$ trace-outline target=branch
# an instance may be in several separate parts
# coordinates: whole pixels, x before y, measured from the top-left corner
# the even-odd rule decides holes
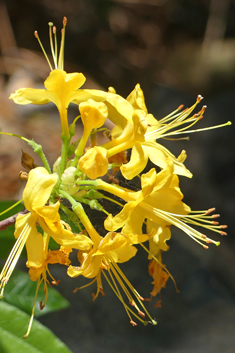
[[[16,214],[4,220],[0,221],[0,231],[3,230],[4,230],[8,227],[16,222],[16,219],[19,214],[27,214],[29,210],[25,209],[23,211],[19,212]]]

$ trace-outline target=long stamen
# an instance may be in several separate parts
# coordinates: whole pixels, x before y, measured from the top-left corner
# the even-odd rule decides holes
[[[58,50],[57,41],[56,32],[56,28],[57,27],[53,26],[54,41],[54,45],[55,49],[54,48],[55,56],[55,66],[57,69],[58,65],[57,67],[58,63]]]
[[[30,226],[29,223],[26,223],[20,235],[17,239],[11,251],[3,268],[0,275],[1,284],[0,285],[1,292],[0,293],[0,298],[2,298],[4,289],[14,269],[23,249],[26,242],[28,238]]]
[[[37,282],[37,285],[35,293],[34,302],[31,315],[27,331],[25,335],[24,334],[23,338],[27,338],[30,332],[33,321],[35,310],[36,303],[37,299],[37,296],[40,284],[40,277]]]
[[[113,290],[117,296],[118,298],[122,303],[125,309],[127,314],[130,319],[130,322],[132,322],[132,319],[129,313],[128,307],[126,305],[119,290],[115,281],[110,270],[108,272],[115,287],[115,288],[113,287],[111,283],[108,279],[104,271],[102,270],[103,273],[110,286]]]
[[[0,213],[0,217],[1,216],[6,213],[8,212],[19,204],[24,200],[22,199],[20,200],[19,201],[15,203],[7,209]]]
[[[115,268],[118,273],[126,283],[133,293],[147,315],[153,324],[157,324],[156,323],[152,318],[145,307],[143,303],[144,298],[142,297],[132,285],[124,274],[121,270],[119,266],[114,262],[112,262],[113,267],[115,267]],[[133,301],[129,303],[134,306],[138,312],[138,314],[142,317],[146,316],[145,315],[144,313],[140,311],[140,310],[134,301]],[[115,274],[116,278],[120,278],[119,284],[121,280],[121,278]]]
[[[179,106],[178,109],[173,112],[167,116],[157,122],[159,123],[156,126],[162,125],[156,128],[156,130],[152,130],[146,133],[145,136],[146,140],[152,139],[163,138],[174,135],[189,133],[204,131],[217,128],[223,127],[231,124],[230,120],[227,123],[210,127],[200,129],[190,130],[188,129],[204,117],[203,116],[206,106],[204,106],[199,112],[190,117],[188,117],[195,108],[200,101],[204,98],[199,95],[195,104],[188,108],[183,111],[184,112],[178,113],[178,111],[184,106]],[[179,128],[182,124],[188,124],[187,126]],[[168,131],[172,129],[176,129],[173,131]]]
[[[34,34],[39,43],[45,57],[47,61],[51,71],[53,71],[53,69],[49,59],[43,46],[41,42],[37,31],[35,31]]]
[[[67,23],[67,19],[65,16],[63,19],[63,29],[61,31],[61,43],[59,55],[58,65],[58,69],[63,70],[64,66],[64,52],[65,36],[65,28]]]
[[[57,57],[56,57],[54,48],[53,41],[52,31],[53,23],[51,22],[48,23],[49,27],[49,33],[50,43],[51,51],[55,67],[57,70]]]
[[[172,116],[168,118],[164,118],[159,121],[161,125],[161,127],[151,131],[150,132],[145,134],[146,138],[161,138],[170,135],[175,134],[175,132],[164,134],[164,132],[168,131],[181,125],[188,123],[189,125],[186,127],[182,128],[176,131],[184,130],[193,125],[199,120],[201,119],[205,110],[206,106],[204,106],[198,114],[194,114],[193,116],[188,118],[188,117],[195,108],[198,103],[203,99],[199,95],[195,104],[189,108],[186,109],[182,112]]]
[[[183,221],[185,216],[187,220],[187,216],[182,215],[172,215],[171,213],[151,207],[143,202],[143,207],[147,209],[151,209],[152,212],[159,217],[165,220],[169,223],[176,226],[177,227],[182,230],[187,234],[195,241],[199,243],[201,245],[206,249],[208,249],[208,246],[203,244],[202,241],[208,243],[212,243],[216,245],[220,245],[220,242],[217,242],[209,238],[205,235],[202,233],[191,227]],[[209,227],[204,225],[205,224],[200,224],[200,226],[209,229],[213,231],[218,231],[212,227],[214,226]],[[188,215],[189,218],[191,216],[189,215]]]

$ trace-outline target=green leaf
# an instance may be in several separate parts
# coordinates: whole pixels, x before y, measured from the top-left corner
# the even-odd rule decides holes
[[[31,281],[28,274],[20,271],[14,270],[12,275],[4,290],[4,301],[17,307],[26,313],[31,314],[35,296],[36,286],[37,282]],[[42,283],[38,292],[37,301],[35,308],[35,317],[38,317],[47,313],[67,308],[71,304],[54,288],[48,286],[48,299],[44,308],[40,311],[40,302],[43,298],[43,288],[44,284]]]
[[[27,332],[27,329],[30,317],[18,309],[4,302],[0,302],[0,353],[10,353],[14,352],[21,353],[50,353],[54,352],[59,353],[71,353],[68,347],[55,336],[51,331],[35,320],[34,320],[31,331],[27,339],[23,339],[23,335]]]
[[[15,242],[14,233],[14,224],[10,226],[7,229],[0,231],[0,244],[1,242],[0,251],[0,258],[7,258]],[[25,206],[21,203],[8,212],[0,216],[0,221],[5,219],[23,210]],[[0,213],[7,209],[15,203],[15,201],[1,201],[0,204]],[[25,256],[25,252],[21,255]]]

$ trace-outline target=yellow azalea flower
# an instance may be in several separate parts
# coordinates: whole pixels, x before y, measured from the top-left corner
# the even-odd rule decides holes
[[[28,182],[23,193],[23,199],[25,206],[30,213],[25,214],[21,214],[17,216],[14,235],[17,240],[12,250],[0,275],[1,285],[2,289],[0,294],[2,297],[4,286],[8,281],[10,276],[23,249],[24,245],[26,245],[27,255],[27,267],[37,269],[41,267],[45,259],[43,240],[42,234],[38,232],[37,225],[39,225],[46,234],[51,237],[59,244],[62,246],[76,249],[89,250],[93,243],[91,239],[82,234],[74,234],[69,230],[64,228],[58,212],[60,205],[59,201],[58,203],[52,205],[44,206],[48,200],[53,189],[57,182],[58,178],[57,174],[49,174],[45,168],[41,167],[37,167],[29,172]],[[69,227],[65,224],[67,228]]]
[[[193,175],[185,168],[183,162],[186,157],[185,151],[177,158],[168,150],[160,144],[154,141],[146,141],[146,135],[150,126],[151,126],[152,122],[157,120],[150,114],[146,114],[145,110],[136,109],[133,114],[133,121],[132,125],[129,121],[119,136],[102,146],[108,150],[108,156],[110,157],[127,149],[132,148],[130,160],[128,163],[122,165],[120,169],[124,177],[129,180],[133,179],[137,175],[145,168],[149,159],[156,165],[162,168],[165,168],[167,164],[165,159],[170,158],[174,163],[174,173],[190,177]]]
[[[92,100],[106,103],[109,111],[109,118],[116,124],[123,129],[128,121],[132,121],[133,108],[131,104],[122,97],[114,93],[101,91],[102,90],[78,90],[85,83],[85,76],[81,73],[66,73],[64,70],[64,55],[65,29],[67,22],[67,18],[63,17],[63,28],[61,32],[62,34],[59,56],[57,51],[56,28],[53,23],[49,22],[49,30],[51,51],[55,69],[53,70],[52,66],[39,38],[37,31],[35,31],[35,37],[37,38],[51,70],[50,74],[44,83],[46,89],[39,89],[23,88],[10,95],[10,99],[13,99],[15,103],[23,105],[30,104],[43,105],[52,102],[57,106],[60,115],[62,132],[61,133],[61,137],[67,139],[70,137],[68,125],[67,110],[70,103],[74,103],[78,105],[82,102],[92,99]],[[53,42],[52,28],[53,26],[54,40],[54,45]]]
[[[154,228],[159,232],[151,241],[157,241],[158,249],[166,250],[164,242],[170,238],[170,234],[166,227],[173,225],[181,229],[193,239],[207,249],[209,247],[201,242],[212,243],[219,246],[219,242],[214,241],[209,238],[189,225],[190,224],[203,227],[209,230],[225,235],[226,233],[220,229],[226,228],[226,225],[220,225],[214,220],[219,215],[210,215],[214,210],[213,208],[205,211],[191,211],[190,207],[182,202],[183,195],[179,188],[179,181],[177,175],[173,174],[174,170],[173,162],[168,159],[168,167],[158,173],[153,169],[141,176],[141,182],[142,190],[136,192],[121,188],[116,188],[111,185],[109,187],[103,180],[97,183],[99,188],[108,191],[121,198],[127,202],[119,214],[114,217],[110,214],[106,219],[104,225],[107,230],[114,231],[122,227],[122,232],[127,236],[133,232],[139,234],[142,230],[143,223],[147,218],[147,225],[150,220]],[[148,232],[151,230],[150,225],[148,228]],[[157,251],[154,247],[154,254]],[[159,231],[159,226],[162,228]]]
[[[81,263],[81,266],[69,266],[67,272],[70,277],[76,277],[81,275],[87,278],[95,278],[97,285],[97,290],[96,295],[92,295],[94,300],[100,292],[104,295],[101,277],[101,272],[103,274],[117,296],[124,306],[132,324],[136,325],[130,314],[132,311],[125,303],[119,288],[115,280],[117,281],[127,297],[129,302],[137,311],[141,318],[135,315],[139,320],[145,323],[142,319],[145,315],[139,308],[128,289],[126,286],[127,285],[141,305],[146,314],[148,315],[152,323],[155,324],[155,321],[150,316],[142,303],[142,298],[132,286],[116,263],[122,263],[129,260],[136,255],[137,249],[131,244],[136,244],[148,240],[151,235],[137,235],[133,234],[129,239],[121,233],[108,232],[104,238],[98,235],[97,231],[93,231],[90,235],[94,243],[93,249],[89,252],[79,251],[78,258]]]
[[[102,146],[108,150],[109,157],[130,148],[132,149],[129,163],[123,164],[120,169],[124,177],[130,180],[140,173],[146,166],[149,158],[153,164],[165,169],[167,165],[166,161],[169,157],[174,163],[174,173],[188,177],[192,177],[192,173],[185,167],[183,163],[186,158],[186,152],[183,150],[177,158],[166,148],[155,141],[162,138],[169,138],[176,135],[215,128],[231,124],[230,122],[217,126],[195,130],[189,130],[194,124],[202,118],[205,110],[205,105],[199,113],[189,116],[197,105],[203,98],[199,95],[194,105],[180,112],[183,106],[179,107],[172,113],[160,120],[155,119],[153,115],[148,113],[145,103],[144,96],[139,84],[137,84],[135,88],[126,99],[132,106],[134,110],[132,117],[132,121],[128,121],[124,128],[119,126],[115,126],[111,133],[112,141],[109,142]],[[137,136],[135,132],[139,129],[140,124],[146,128],[140,130]],[[135,118],[139,115],[139,119]]]
[[[97,240],[93,247],[91,251],[87,253],[82,252],[85,254],[81,267],[69,266],[68,271],[69,276],[74,277],[81,275],[88,278],[92,278],[96,277],[101,268],[109,269],[112,262],[120,262],[118,263],[126,262],[136,254],[137,250],[134,246],[130,245],[130,243],[126,237],[122,234],[112,232],[108,232],[104,238],[99,235],[99,243],[97,238]],[[81,258],[80,255],[79,253],[79,258]]]
[[[155,169],[151,169],[148,173],[141,175],[141,182],[142,190],[138,192],[129,192],[129,199],[132,199],[125,205],[120,213],[114,217],[110,214],[105,221],[105,229],[113,231],[123,226],[123,234],[129,234],[132,232],[139,234],[142,232],[143,223],[146,218],[159,226],[163,227],[170,224],[163,219],[154,216],[150,210],[143,209],[143,204],[148,204],[161,209],[167,212],[175,213],[184,215],[190,212],[190,208],[182,202],[183,195],[178,187],[178,177],[173,173],[174,167],[172,161],[169,161],[167,168],[158,173],[156,173]]]
[[[89,149],[88,150],[79,160],[78,164],[80,169],[86,174],[88,178],[93,179],[95,179],[106,174],[106,173],[108,169],[108,153],[106,149],[98,146]]]
[[[62,131],[62,136],[69,136],[68,124],[67,115],[67,110],[70,103],[74,100],[79,88],[84,84],[85,80],[85,76],[81,73],[69,73],[69,74],[62,70],[54,69],[56,70],[51,71],[47,79],[45,80],[44,85],[46,89],[41,89],[23,88],[16,91],[15,93],[11,94],[9,98],[14,100],[15,103],[24,105],[27,104],[36,104],[40,105],[50,103],[48,102],[53,102],[57,107],[60,115]]]

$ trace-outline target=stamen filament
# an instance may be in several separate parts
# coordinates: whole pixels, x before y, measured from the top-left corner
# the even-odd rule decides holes
[[[65,16],[63,19],[63,29],[61,31],[61,43],[59,55],[58,65],[58,69],[63,70],[64,66],[64,54],[65,38],[65,28],[67,23],[67,19]]]
[[[0,213],[0,217],[1,216],[6,213],[10,211],[10,210],[14,208],[18,205],[24,200],[22,199],[20,200],[19,201],[15,203],[7,209]]]
[[[43,46],[41,42],[37,31],[35,31],[34,34],[39,43],[40,46],[47,61],[51,71],[53,71],[53,69],[49,59]]]
[[[5,263],[0,275],[1,284],[0,285],[1,292],[0,293],[0,298],[2,298],[5,285],[6,285],[14,269],[23,249],[29,235],[30,224],[26,223],[20,235],[17,239]]]
[[[49,33],[50,43],[51,51],[55,67],[57,70],[57,59],[55,55],[54,47],[53,43],[52,32],[53,23],[51,22],[48,23],[49,27]]]
[[[37,282],[37,285],[35,293],[34,301],[31,315],[27,331],[25,335],[24,334],[23,338],[27,338],[30,332],[33,321],[35,310],[36,303],[37,299],[37,296],[40,284],[40,277]]]

